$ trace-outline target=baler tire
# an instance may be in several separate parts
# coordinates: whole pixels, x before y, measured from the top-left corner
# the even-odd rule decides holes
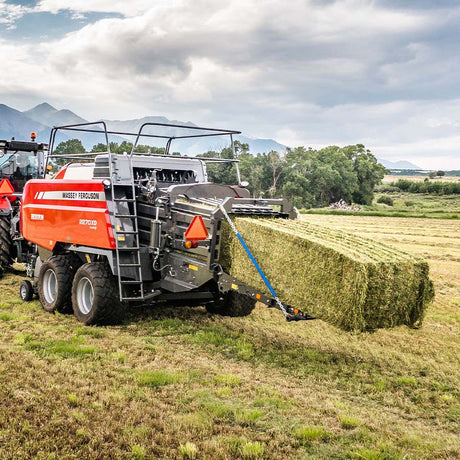
[[[255,307],[256,301],[248,296],[239,293],[233,290],[232,290],[224,294],[222,298],[217,299],[213,302],[206,305],[205,308],[209,313],[216,314],[223,316],[238,317],[249,316]]]
[[[6,217],[0,217],[0,268],[4,269],[12,265],[13,259],[11,255],[13,244],[12,239],[10,233],[10,217],[8,216]]]
[[[46,260],[40,268],[38,279],[38,293],[41,304],[45,311],[52,313],[56,312],[65,313],[69,313],[72,311],[71,306],[71,291],[72,281],[76,270],[74,265],[70,256],[66,255],[55,255]]]
[[[22,301],[27,302],[31,301],[33,299],[34,295],[34,290],[32,284],[29,280],[23,280],[20,285],[20,296]]]
[[[118,285],[108,265],[104,263],[88,263],[81,266],[77,271],[72,286],[72,303],[74,314],[79,321],[86,325],[95,325],[116,324],[122,321],[124,310],[124,305],[120,302]]]

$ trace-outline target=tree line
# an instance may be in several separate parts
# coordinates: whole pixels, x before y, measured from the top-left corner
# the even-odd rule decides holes
[[[317,150],[311,148],[301,147],[286,150],[285,155],[274,151],[252,155],[247,144],[235,141],[234,150],[230,147],[217,151],[211,150],[199,156],[206,158],[238,159],[241,179],[249,182],[248,188],[254,197],[274,198],[283,196],[292,199],[295,206],[304,208],[325,206],[343,199],[346,203],[371,204],[374,196],[373,192],[376,185],[380,183],[386,171],[384,167],[378,163],[374,155],[363,144],[350,145],[345,147],[331,146]],[[234,163],[209,163],[207,167],[209,180],[217,183],[236,184],[236,172]],[[67,155],[86,151],[80,141],[75,138],[58,144],[53,153]],[[119,144],[114,142],[110,142],[110,151],[116,153],[131,152],[132,143],[125,141]],[[135,151],[141,153],[164,154],[165,149],[146,145],[138,145]],[[96,144],[90,152],[99,152],[108,150],[106,144]],[[172,155],[180,155],[177,151]]]
[[[331,146],[318,150],[302,147],[288,149],[284,155],[274,151],[255,155],[250,154],[248,145],[235,141],[235,154],[231,148],[225,148],[219,152],[211,151],[204,153],[203,157],[238,158],[241,178],[249,182],[248,188],[254,197],[286,197],[292,199],[296,207],[321,207],[340,200],[362,204],[371,204],[374,196],[373,192],[376,185],[380,183],[387,169],[378,163],[374,155],[361,144],[352,145],[344,147]],[[225,165],[208,164],[208,174],[211,181],[221,183],[229,183],[235,180],[234,166],[229,164]]]
[[[447,195],[460,194],[460,182],[448,182],[434,181],[432,182],[427,180],[423,181],[413,181],[401,179],[396,182],[390,184],[391,187],[395,187],[401,191],[412,193],[421,193],[439,195]]]

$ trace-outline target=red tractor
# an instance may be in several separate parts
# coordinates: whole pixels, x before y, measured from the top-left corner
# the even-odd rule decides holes
[[[26,182],[31,179],[44,178],[45,174],[45,158],[48,148],[47,144],[35,142],[35,133],[31,133],[31,141],[4,140],[0,140],[0,272],[12,265],[13,261],[17,259],[19,262],[26,261],[23,257],[31,250],[32,245],[24,240],[21,235],[19,225],[19,215],[22,193]]]

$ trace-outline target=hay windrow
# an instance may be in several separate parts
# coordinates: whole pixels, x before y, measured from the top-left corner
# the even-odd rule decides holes
[[[433,296],[433,285],[429,278],[428,264],[422,260],[383,244],[344,232],[298,220],[242,218],[234,218],[235,224],[282,301],[331,323],[345,330],[369,330],[400,325],[417,326],[421,324],[427,305]],[[238,240],[226,224],[223,229],[220,263],[233,276],[262,291],[268,293],[267,289]]]

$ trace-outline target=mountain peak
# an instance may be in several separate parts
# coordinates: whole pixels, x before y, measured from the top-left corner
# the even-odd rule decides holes
[[[38,111],[42,111],[40,112],[47,111],[45,112],[57,111],[57,109],[56,109],[48,103],[46,102],[42,102],[44,103],[39,104],[33,108],[27,111],[27,112]]]
[[[378,162],[380,163],[388,169],[393,170],[421,170],[422,168],[410,162],[405,160],[401,160],[394,162],[389,160],[381,159],[377,158]]]
[[[29,110],[23,113],[30,118],[34,120],[48,125],[49,126],[55,126],[82,123],[86,121],[69,110],[66,109],[58,110],[49,104],[44,102]]]

